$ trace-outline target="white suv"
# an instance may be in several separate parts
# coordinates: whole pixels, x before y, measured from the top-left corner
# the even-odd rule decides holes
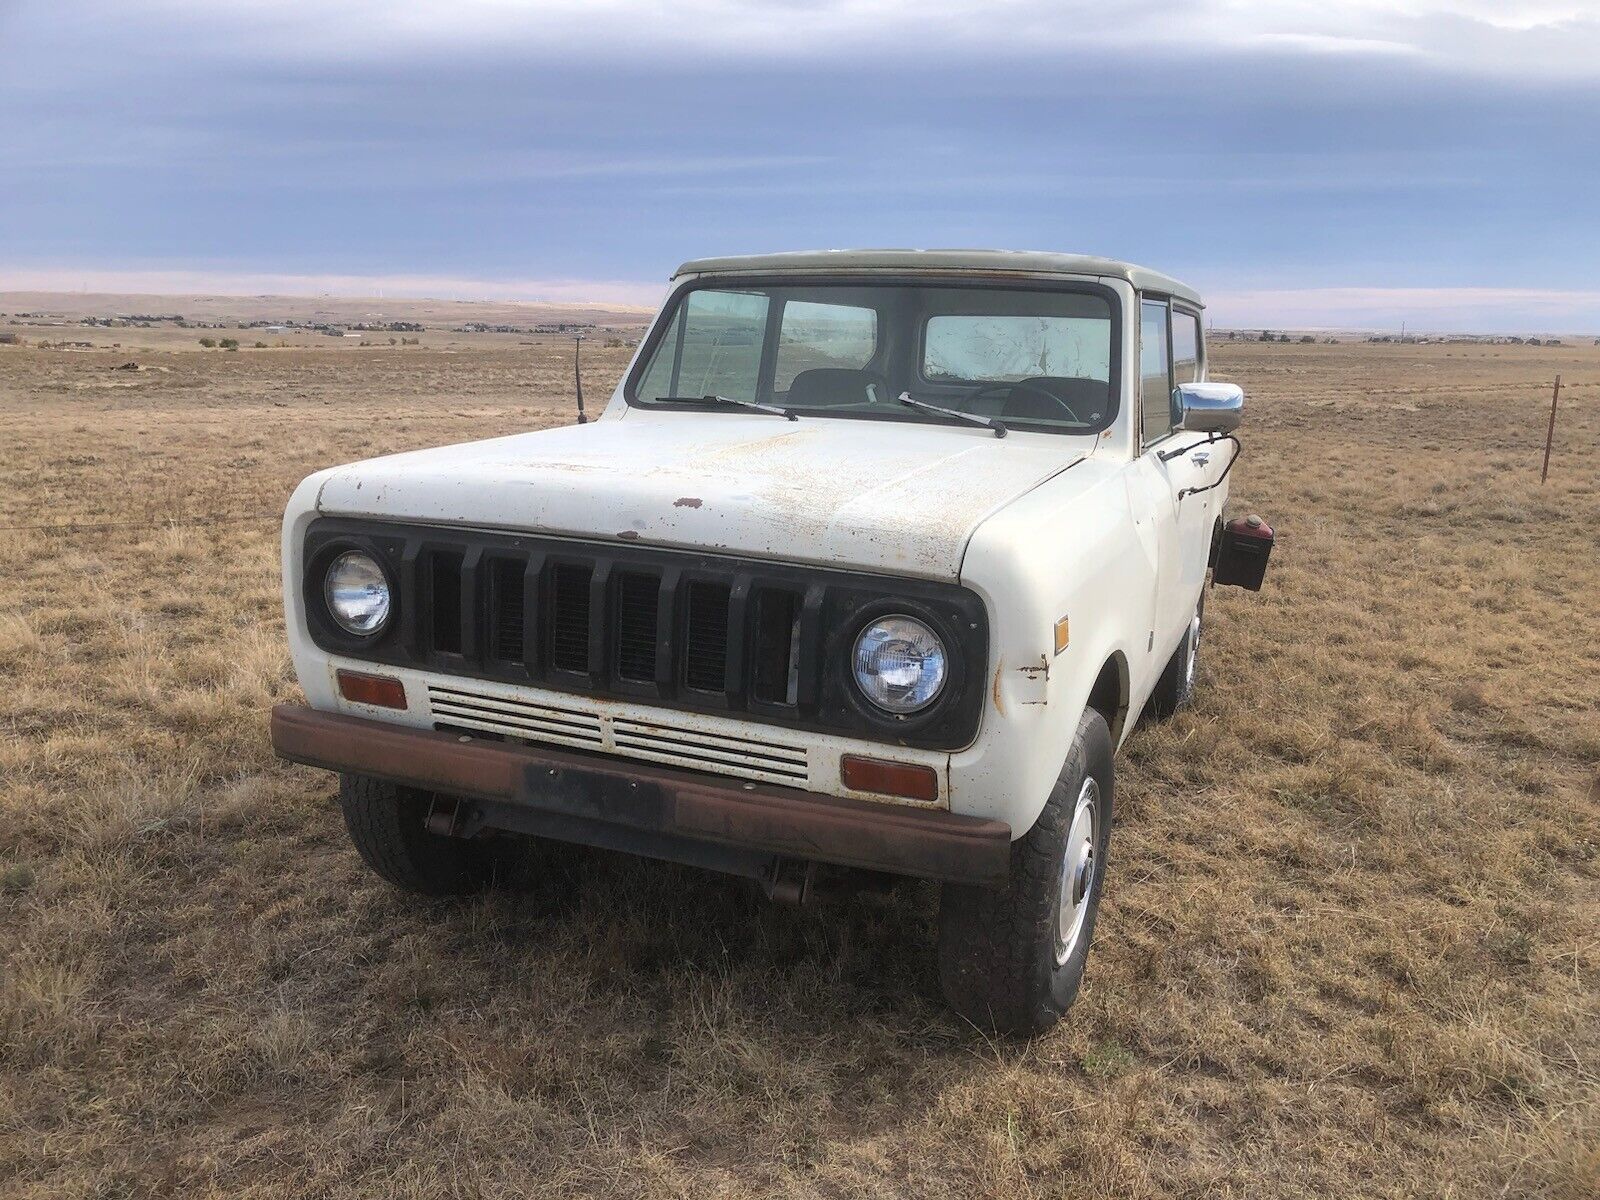
[[[393,884],[434,895],[482,886],[511,834],[586,843],[753,876],[787,900],[862,872],[941,880],[940,970],[948,1000],[973,1022],[1024,1034],[1050,1026],[1076,995],[1105,879],[1116,750],[1142,711],[1166,716],[1190,695],[1208,578],[1258,587],[1273,535],[1261,521],[1222,522],[1242,397],[1237,387],[1206,383],[1200,297],[1168,276],[1111,260],[1043,253],[872,251],[787,254],[688,262],[617,391],[595,422],[333,467],[301,483],[284,518],[283,565],[289,638],[308,704],[274,710],[273,741],[283,757],[339,771],[347,826],[366,861]]]

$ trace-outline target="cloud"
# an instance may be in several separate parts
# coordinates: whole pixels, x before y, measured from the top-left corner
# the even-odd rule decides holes
[[[1219,53],[1279,57],[1405,57],[1447,70],[1547,79],[1600,77],[1600,4],[1590,0],[1140,0],[1114,5],[1098,0],[729,0],[578,0],[348,0],[336,5],[295,0],[267,5],[255,0],[215,0],[207,6],[207,28],[229,31],[206,49],[214,54],[330,62],[442,58],[469,52],[506,53],[558,61],[576,53],[600,60],[704,57],[712,61],[763,59],[818,62],[870,58],[881,65],[936,59],[991,64],[1001,55],[1032,61],[1066,52],[1111,51],[1182,58],[1203,88],[1207,61]],[[105,6],[98,20],[113,23],[149,23],[181,30],[193,26],[194,6],[181,0],[137,0]]]

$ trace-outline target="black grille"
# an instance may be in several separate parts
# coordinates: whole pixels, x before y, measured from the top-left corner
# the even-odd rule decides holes
[[[654,682],[658,642],[659,576],[627,572],[618,577],[616,600],[616,618],[617,674],[620,679],[632,682],[649,683]]]
[[[584,543],[568,539],[323,518],[306,535],[305,601],[310,632],[317,645],[341,655],[457,676],[530,684],[572,693],[639,699],[652,706],[693,711],[743,713],[761,721],[822,730],[843,730],[891,743],[953,749],[970,743],[982,707],[988,624],[981,600],[958,585],[621,544]],[[912,722],[895,721],[869,709],[850,680],[850,641],[865,620],[892,612],[908,612],[938,624],[954,656],[947,698]],[[353,547],[381,557],[397,591],[395,621],[375,639],[353,639],[327,616],[320,583],[334,556]]]
[[[727,585],[696,580],[689,583],[687,590],[684,667],[684,686],[699,691],[721,693],[726,686],[730,589]]]
[[[549,594],[549,663],[556,669],[579,673],[588,672],[589,655],[591,566],[558,562],[551,570]]]

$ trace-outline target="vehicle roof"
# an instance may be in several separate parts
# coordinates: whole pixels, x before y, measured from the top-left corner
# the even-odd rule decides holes
[[[1169,276],[1141,266],[1107,258],[1053,252],[970,249],[871,249],[805,251],[698,259],[683,263],[674,273],[673,279],[690,275],[762,274],[918,271],[1095,276],[1125,280],[1138,290],[1164,293],[1203,307],[1202,299],[1194,289]]]

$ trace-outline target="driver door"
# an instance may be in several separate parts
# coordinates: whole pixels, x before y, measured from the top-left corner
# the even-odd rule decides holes
[[[1190,382],[1199,368],[1197,317],[1180,309],[1175,311],[1165,298],[1144,297],[1140,305],[1140,419],[1141,453],[1135,472],[1136,485],[1146,492],[1141,507],[1157,525],[1157,594],[1154,610],[1149,669],[1157,674],[1166,663],[1190,622],[1204,583],[1210,540],[1210,493],[1186,494],[1187,490],[1210,483],[1212,447],[1201,447],[1171,456],[1196,437],[1176,429],[1181,415],[1174,395],[1179,372]],[[1175,372],[1174,317],[1179,322],[1176,332],[1177,368]]]

